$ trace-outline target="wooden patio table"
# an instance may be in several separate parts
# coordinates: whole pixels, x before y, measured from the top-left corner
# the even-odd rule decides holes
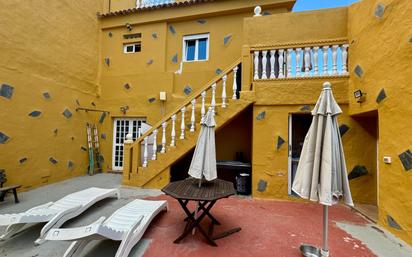
[[[241,228],[237,227],[223,232],[213,236],[213,229],[214,225],[220,225],[220,222],[211,214],[211,210],[218,200],[234,195],[236,192],[233,186],[233,183],[218,179],[208,182],[203,182],[199,188],[199,180],[191,178],[189,179],[173,182],[164,187],[162,190],[165,194],[169,195],[177,200],[187,216],[183,221],[187,222],[183,233],[173,242],[177,244],[191,232],[195,227],[202,234],[210,245],[217,246],[215,240],[228,236],[241,230]],[[207,216],[211,221],[208,232],[207,234],[199,223]],[[198,212],[196,216],[194,211],[190,211],[187,204],[191,201],[195,201],[198,202]]]

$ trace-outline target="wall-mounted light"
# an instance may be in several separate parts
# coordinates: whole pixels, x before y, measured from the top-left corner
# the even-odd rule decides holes
[[[121,108],[120,106],[120,111],[125,115],[129,109],[129,106],[122,106]]]
[[[134,28],[133,27],[130,23],[126,23],[126,25],[125,25],[128,30],[130,31]]]
[[[365,99],[364,100],[366,93],[362,92],[359,88],[359,90],[354,91],[354,96],[356,100],[357,98],[357,102],[360,103],[364,101]]]

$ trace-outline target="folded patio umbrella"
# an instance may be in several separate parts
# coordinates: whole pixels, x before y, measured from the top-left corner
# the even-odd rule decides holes
[[[312,122],[305,139],[294,181],[292,186],[292,190],[301,197],[312,201],[316,201],[324,205],[324,218],[323,223],[324,227],[323,246],[321,250],[315,248],[311,246],[302,246],[301,250],[313,252],[316,255],[307,255],[310,256],[328,256],[328,206],[337,204],[342,198],[347,205],[353,206],[353,203],[350,191],[342,143],[337,120],[337,117],[342,111],[336,102],[333,96],[330,82],[323,83],[323,89],[315,107],[312,111]]]
[[[215,127],[216,125],[212,108],[211,107],[201,121],[201,130],[197,142],[194,153],[189,170],[189,175],[195,178],[200,179],[204,178],[209,181],[213,180],[217,178],[216,158],[215,139]]]

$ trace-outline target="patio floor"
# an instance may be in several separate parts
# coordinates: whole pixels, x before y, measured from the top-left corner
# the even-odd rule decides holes
[[[66,223],[63,227],[73,227],[89,224],[96,220],[101,216],[107,217],[117,209],[136,198],[161,199],[168,199],[169,207],[168,212],[162,213],[154,220],[141,241],[133,250],[129,257],[146,256],[160,257],[187,256],[254,256],[297,257],[301,256],[298,249],[301,242],[320,245],[322,236],[322,208],[318,204],[270,200],[260,200],[238,197],[220,200],[212,210],[213,215],[223,224],[214,228],[216,233],[239,225],[243,230],[230,236],[217,241],[218,247],[213,247],[206,244],[200,233],[187,237],[179,244],[173,244],[173,240],[181,233],[184,227],[183,219],[185,215],[176,200],[164,195],[157,190],[122,188],[122,196],[121,200],[111,199],[101,201],[80,216]],[[401,241],[368,221],[351,209],[344,206],[335,206],[330,209],[330,245],[331,257],[365,257],[369,256],[390,257],[403,257],[412,256],[412,249]],[[0,214],[23,211],[33,206],[58,199],[65,195],[91,186],[110,187],[119,187],[121,176],[112,174],[101,174],[91,177],[81,177],[36,189],[20,194],[21,204],[14,204],[11,197],[4,203],[0,203]],[[0,256],[15,257],[61,257],[68,246],[69,242],[47,242],[37,248],[33,243],[40,231],[42,225],[37,225],[17,235],[8,241],[0,242]],[[93,257],[105,257],[114,256],[119,243],[109,241],[96,241],[89,245],[82,256]],[[5,227],[0,227],[1,232]]]

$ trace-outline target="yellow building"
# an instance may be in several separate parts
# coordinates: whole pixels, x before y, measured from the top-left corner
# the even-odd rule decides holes
[[[9,1],[0,8],[2,42],[0,46],[0,122],[0,168],[5,170],[10,183],[22,184],[24,190],[87,173],[88,162],[86,123],[96,124],[99,131],[101,154],[104,160],[104,171],[123,171],[124,185],[160,188],[170,181],[184,177],[197,136],[202,109],[215,108],[217,125],[217,160],[237,160],[251,164],[252,197],[296,200],[290,189],[303,140],[311,120],[310,112],[325,81],[332,82],[334,95],[344,112],[339,118],[353,197],[358,208],[376,210],[378,223],[406,241],[412,244],[412,196],[407,191],[412,185],[412,136],[410,125],[412,90],[407,83],[411,83],[412,69],[409,64],[412,56],[411,12],[412,4],[407,0],[364,0],[350,7],[291,13],[295,0],[219,0],[165,1],[161,4],[150,5],[132,0],[43,1]],[[233,180],[233,171],[222,170],[221,175]],[[122,145],[129,132],[132,137]],[[92,109],[86,112],[80,108]]]

